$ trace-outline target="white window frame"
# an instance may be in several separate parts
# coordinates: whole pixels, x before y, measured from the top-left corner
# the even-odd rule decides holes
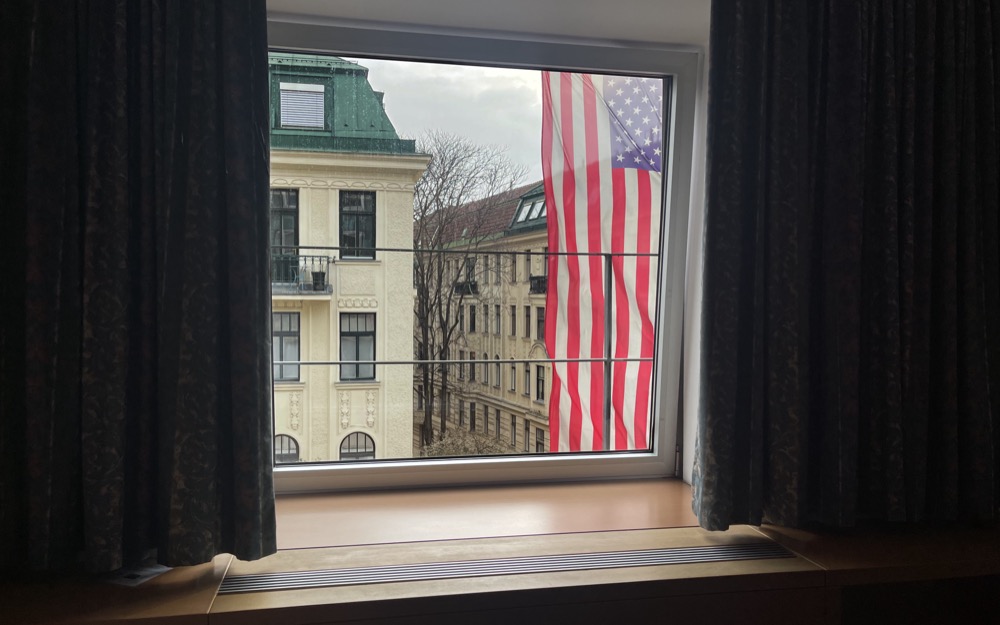
[[[660,243],[661,254],[652,403],[653,452],[628,452],[527,455],[440,460],[434,459],[394,460],[275,467],[275,490],[280,493],[435,486],[674,476],[681,360],[682,313],[694,150],[695,119],[703,52],[690,46],[626,45],[616,42],[570,40],[524,34],[502,38],[375,28],[368,26],[278,13],[268,16],[268,38],[271,49],[431,61],[464,62],[485,65],[673,77],[672,100],[666,120],[670,139],[669,159],[664,178],[665,230]]]

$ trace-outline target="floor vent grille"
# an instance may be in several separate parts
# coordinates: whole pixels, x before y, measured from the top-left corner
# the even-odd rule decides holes
[[[758,542],[735,545],[722,545],[589,553],[487,559],[288,572],[225,577],[219,594],[229,594],[278,590],[289,590],[367,584],[448,579],[472,577],[666,565],[782,558],[794,557],[792,553],[774,542]]]

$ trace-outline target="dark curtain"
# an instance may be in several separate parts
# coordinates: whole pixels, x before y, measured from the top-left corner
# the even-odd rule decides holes
[[[1000,264],[998,260],[998,100],[1000,3],[981,0],[814,1],[714,0],[712,10],[710,67],[708,199],[706,222],[702,369],[703,389],[695,473],[695,509],[704,528],[723,529],[733,523],[850,526],[862,521],[991,521],[997,519],[1000,436]]]
[[[266,21],[264,1],[138,2],[12,2],[0,8],[3,141],[3,278],[0,449],[3,476],[0,488],[0,553],[4,570],[110,570],[141,560],[155,549],[159,562],[173,566],[201,563],[224,551],[251,560],[275,551],[271,443],[267,237],[268,167]]]

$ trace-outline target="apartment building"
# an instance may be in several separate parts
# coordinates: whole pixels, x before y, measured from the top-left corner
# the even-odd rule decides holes
[[[269,58],[271,110],[271,218],[270,223],[272,308],[275,455],[278,463],[374,459],[412,457],[410,365],[374,365],[371,361],[411,359],[412,313],[411,279],[412,253],[384,251],[388,248],[412,248],[413,187],[427,166],[427,157],[416,152],[414,141],[401,139],[386,114],[381,94],[371,88],[366,67],[336,57],[272,53]]]
[[[461,361],[450,378],[446,429],[464,430],[497,440],[492,449],[497,453],[541,453],[549,451],[548,403],[552,377],[550,364],[530,361],[548,359],[544,341],[547,277],[546,256],[548,241],[543,183],[535,182],[463,207],[452,228],[456,234],[450,248],[454,253],[446,262],[453,280],[457,328],[456,339],[450,347],[450,358]],[[419,374],[415,379],[415,423],[418,427],[424,416]],[[440,417],[434,419],[435,437],[440,437]],[[482,210],[484,201],[489,203],[488,210]],[[475,237],[466,234],[475,228]]]

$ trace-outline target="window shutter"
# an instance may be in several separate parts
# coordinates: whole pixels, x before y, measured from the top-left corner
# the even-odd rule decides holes
[[[324,90],[323,85],[287,83],[280,83],[280,121],[282,127],[316,128],[321,129],[325,128],[324,117]]]

